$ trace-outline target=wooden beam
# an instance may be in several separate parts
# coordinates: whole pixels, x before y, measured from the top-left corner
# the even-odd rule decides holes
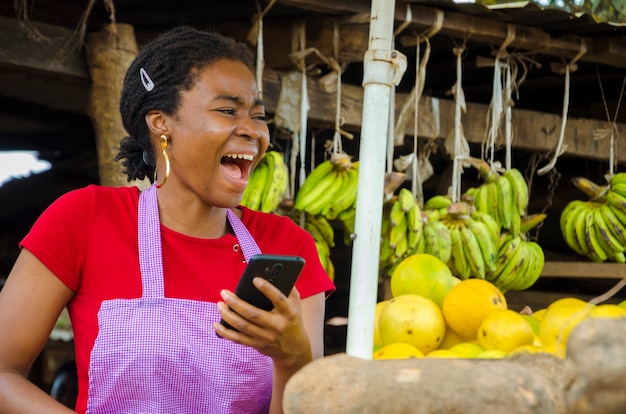
[[[562,58],[571,59],[578,54],[584,42],[587,50],[580,60],[605,64],[626,69],[626,45],[622,37],[587,37],[572,35],[557,37],[537,28],[519,25],[513,25],[487,18],[455,12],[445,11],[432,7],[410,4],[412,28],[419,33],[434,26],[438,13],[443,13],[443,22],[439,33],[462,41],[469,36],[472,41],[483,43],[498,47],[507,39],[510,27],[514,29],[515,37],[508,47]],[[329,13],[358,14],[369,13],[369,2],[354,0],[345,1],[327,0],[278,0],[282,4],[314,11]],[[407,14],[407,3],[396,3],[395,17],[398,22],[405,22]],[[415,42],[415,36],[405,37],[400,36],[400,39],[406,47]]]
[[[0,17],[0,67],[27,69],[36,72],[42,72],[75,79],[88,79],[86,62],[83,54],[67,46],[66,42],[72,37],[72,31],[63,27],[37,23],[32,25],[42,37],[38,38],[24,28],[16,18]]]
[[[529,110],[513,109],[512,122],[512,144],[515,148],[541,152],[553,152],[557,144],[562,116]],[[609,139],[593,140],[594,132],[606,127],[604,121],[580,118],[569,118],[566,124],[564,142],[566,147],[563,155],[567,155],[602,160],[609,160]],[[420,106],[420,119],[418,133],[419,138],[436,139],[444,139],[454,127],[454,101],[428,97],[423,97]],[[313,78],[308,81],[308,93],[310,104],[309,118],[311,122],[333,124],[335,119],[335,95],[325,92]],[[342,85],[342,116],[345,120],[343,128],[358,132],[361,124],[362,112],[363,88],[352,85]],[[481,144],[485,135],[488,104],[467,103],[467,111],[462,120],[465,135],[469,142]],[[268,106],[268,112],[274,112],[280,90],[280,73],[266,69],[264,80],[264,99]],[[396,115],[409,97],[407,93],[397,93],[396,98]],[[618,159],[626,159],[626,144],[618,140]],[[405,132],[408,137],[413,135],[413,122],[412,117]],[[626,124],[618,124],[618,130],[624,130]]]
[[[58,49],[52,49],[41,43],[25,40],[28,47],[35,48],[28,53],[14,54],[0,51],[0,64],[9,62],[14,65],[22,65],[36,67],[52,75],[57,74],[62,77],[88,85],[89,79],[83,54],[75,52],[71,55],[67,55],[61,63],[58,59]],[[555,149],[562,117],[557,115],[527,110],[513,109],[513,146],[517,148],[549,153]],[[604,121],[579,118],[568,119],[565,133],[566,155],[605,160],[609,157],[609,140],[593,141],[594,131],[604,128]],[[448,100],[424,97],[421,106],[419,136],[423,138],[440,139],[446,137],[449,131],[453,129],[453,102]],[[314,79],[310,79],[308,84],[311,107],[309,114],[311,121],[333,125],[335,121],[335,96],[322,90]],[[363,91],[362,87],[353,85],[342,85],[342,115],[345,119],[344,128],[354,131],[359,131],[361,123]],[[488,106],[484,104],[467,103],[468,110],[463,120],[465,133],[468,140],[474,143],[482,143],[484,135]],[[268,113],[275,110],[280,90],[280,73],[267,68],[264,80],[264,99],[268,104]],[[396,94],[396,108],[399,110],[407,99],[407,94]],[[626,143],[619,142],[618,159],[626,159]],[[36,54],[38,63],[34,62],[28,57],[29,53]],[[626,130],[626,125],[618,124],[618,130]],[[413,133],[410,126],[406,132],[410,137]],[[337,2],[347,6],[354,2]],[[0,33],[7,33],[1,25]],[[21,49],[12,45],[9,49]],[[56,64],[44,63],[56,61]],[[18,24],[13,19],[14,27]]]
[[[561,277],[592,278],[621,279],[626,278],[626,268],[625,264],[615,263],[575,262],[559,261],[547,261],[544,266],[542,277]]]

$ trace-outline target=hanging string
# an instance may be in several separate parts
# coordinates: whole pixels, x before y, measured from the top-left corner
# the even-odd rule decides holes
[[[610,146],[609,169],[609,175],[611,176],[615,173],[617,166],[616,138],[617,136],[617,119],[626,84],[626,75],[625,75],[616,108],[614,116],[612,121],[609,112],[607,102],[604,92],[597,64],[596,63],[595,69],[599,85],[605,111],[609,125],[610,131]],[[602,139],[606,137],[605,133],[599,136],[596,136],[596,132],[594,132],[594,140]]]
[[[271,0],[264,10],[261,11],[260,1],[256,0],[257,15],[256,15],[251,29],[248,35],[248,40],[252,45],[256,45],[257,49],[256,70],[256,79],[259,96],[262,99],[263,89],[263,74],[265,65],[264,54],[263,25],[263,21],[264,17],[277,0]]]
[[[493,64],[494,70],[492,84],[492,97],[488,111],[488,119],[487,123],[489,126],[486,130],[486,136],[484,140],[481,157],[489,160],[489,164],[493,166],[494,164],[496,142],[503,116],[507,112],[506,108],[510,103],[509,98],[505,95],[508,93],[507,87],[502,85],[507,83],[507,78],[510,78],[511,60],[506,48],[515,40],[515,25],[507,24],[507,35],[496,54]],[[507,142],[507,152],[509,149],[510,142]],[[504,68],[504,74],[501,72]]]
[[[538,175],[544,175],[555,166],[558,158],[561,154],[563,144],[569,104],[570,78],[570,71],[575,71],[577,67],[576,63],[586,52],[587,48],[585,40],[581,38],[580,50],[570,63],[565,65],[565,84],[561,129],[557,144],[553,157],[549,163],[536,171]]]
[[[386,171],[388,175],[393,172],[393,162],[396,142],[395,135],[396,128],[395,107],[395,98],[396,86],[393,86],[390,91],[388,110],[389,111],[388,118],[387,143],[387,156]],[[412,21],[412,10],[410,4],[406,4],[405,20],[397,27],[392,36],[391,47],[395,49],[395,43],[397,35],[404,31],[408,27],[409,27]]]
[[[412,174],[412,193],[419,200],[423,200],[423,192],[421,187],[420,166],[420,158],[418,152],[419,103],[424,89],[426,73],[426,67],[429,60],[431,48],[429,39],[440,31],[443,25],[444,12],[440,10],[436,10],[435,22],[432,27],[420,34],[416,35],[416,83],[399,114],[398,119],[393,128],[393,142],[389,141],[388,163],[392,162],[394,144],[400,145],[404,143],[404,137],[409,118],[409,111],[413,108],[413,150],[411,162]],[[395,31],[394,36],[396,36],[409,25],[412,20],[411,6],[407,4],[407,11],[405,22]],[[426,48],[423,56],[421,56],[421,42],[426,43]],[[395,115],[395,110],[389,114],[391,116]]]
[[[456,82],[454,86],[455,105],[454,122],[454,150],[453,167],[451,189],[451,197],[453,202],[457,202],[460,198],[461,192],[460,178],[462,173],[462,168],[460,165],[461,160],[467,156],[461,152],[463,134],[461,120],[461,114],[465,109],[465,100],[462,88],[462,55],[465,49],[465,41],[462,47],[454,47],[453,52],[456,57]]]
[[[336,73],[336,99],[335,106],[336,104],[335,119],[335,130],[333,138],[333,154],[337,154],[343,152],[342,143],[342,135],[352,139],[353,135],[341,129],[343,123],[343,119],[341,115],[342,80],[342,73],[344,68],[339,63],[339,23],[335,21],[333,28],[333,51],[334,57],[328,59],[331,67]]]

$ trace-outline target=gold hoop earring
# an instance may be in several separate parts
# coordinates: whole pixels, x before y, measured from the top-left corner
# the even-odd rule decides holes
[[[165,175],[163,180],[161,184],[156,184],[157,180],[158,161],[155,168],[154,177],[154,181],[156,188],[161,188],[166,182],[170,174],[170,161],[168,155],[166,151],[167,145],[168,143],[166,135],[160,135],[160,143],[162,154],[165,160]]]

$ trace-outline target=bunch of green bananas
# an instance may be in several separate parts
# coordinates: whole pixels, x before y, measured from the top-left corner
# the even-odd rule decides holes
[[[483,163],[483,168],[479,168],[479,173],[485,182],[478,187],[467,190],[466,194],[473,198],[475,207],[478,211],[486,213],[493,217],[502,229],[508,230],[512,234],[519,234],[521,218],[525,215],[529,200],[529,192],[527,183],[522,174],[516,169],[512,168],[500,174],[488,168],[488,164]]]
[[[590,200],[574,200],[567,204],[560,215],[560,228],[565,241],[570,248],[578,254],[587,257],[595,262],[613,261],[619,263],[626,263],[626,173],[618,173],[612,177],[608,186],[598,186],[586,179],[578,177],[574,179],[574,184],[589,196]]]
[[[452,253],[452,241],[450,231],[446,225],[440,220],[441,215],[439,210],[431,210],[429,209],[424,211],[425,221],[424,219],[423,234],[423,253],[426,253],[436,257],[446,264],[449,261]],[[427,201],[425,208],[428,203]]]
[[[535,242],[526,240],[522,234],[510,234],[506,233],[503,237],[501,246],[498,250],[495,262],[495,270],[488,273],[486,279],[492,283],[504,293],[510,290],[516,290],[518,291],[527,289],[535,283],[542,273],[545,259],[543,249]]]
[[[282,201],[288,184],[288,169],[280,152],[274,151],[268,151],[264,155],[252,173],[240,204],[254,210],[259,210],[265,212],[274,212],[278,207]]]
[[[358,179],[358,161],[354,162],[350,161],[350,156],[343,154],[334,154],[330,159],[321,163],[313,169],[299,189],[295,200],[295,209],[313,215],[321,215],[331,220],[337,219],[340,213],[354,207],[356,200],[356,195]]]
[[[495,263],[500,241],[499,228],[491,216],[482,212],[474,211],[472,205],[463,201],[449,204],[446,214],[440,219],[449,230],[451,245],[451,253],[447,263],[453,274],[463,281],[471,277],[485,279],[488,273],[495,271]]]
[[[380,259],[381,267],[388,269],[388,273],[392,274],[392,268],[403,259],[418,252],[423,252],[423,240],[422,235],[424,226],[421,209],[414,195],[407,188],[401,188],[397,197],[392,198],[385,206],[383,213],[381,233],[381,246]]]
[[[304,213],[301,214],[296,212],[288,215],[294,222],[305,229],[313,237],[317,249],[320,261],[330,278],[334,280],[335,269],[330,257],[331,253],[331,248],[335,246],[335,235],[333,227],[327,219],[320,215],[315,216]]]

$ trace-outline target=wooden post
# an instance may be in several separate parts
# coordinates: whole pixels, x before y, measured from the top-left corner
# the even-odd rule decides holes
[[[103,31],[89,35],[86,56],[92,83],[87,111],[92,121],[96,138],[100,184],[110,186],[117,186],[138,185],[138,183],[128,182],[121,163],[113,161],[119,149],[119,141],[128,134],[124,129],[119,111],[119,104],[124,76],[127,69],[137,54],[138,50],[133,27],[125,24],[112,24],[104,26]]]

